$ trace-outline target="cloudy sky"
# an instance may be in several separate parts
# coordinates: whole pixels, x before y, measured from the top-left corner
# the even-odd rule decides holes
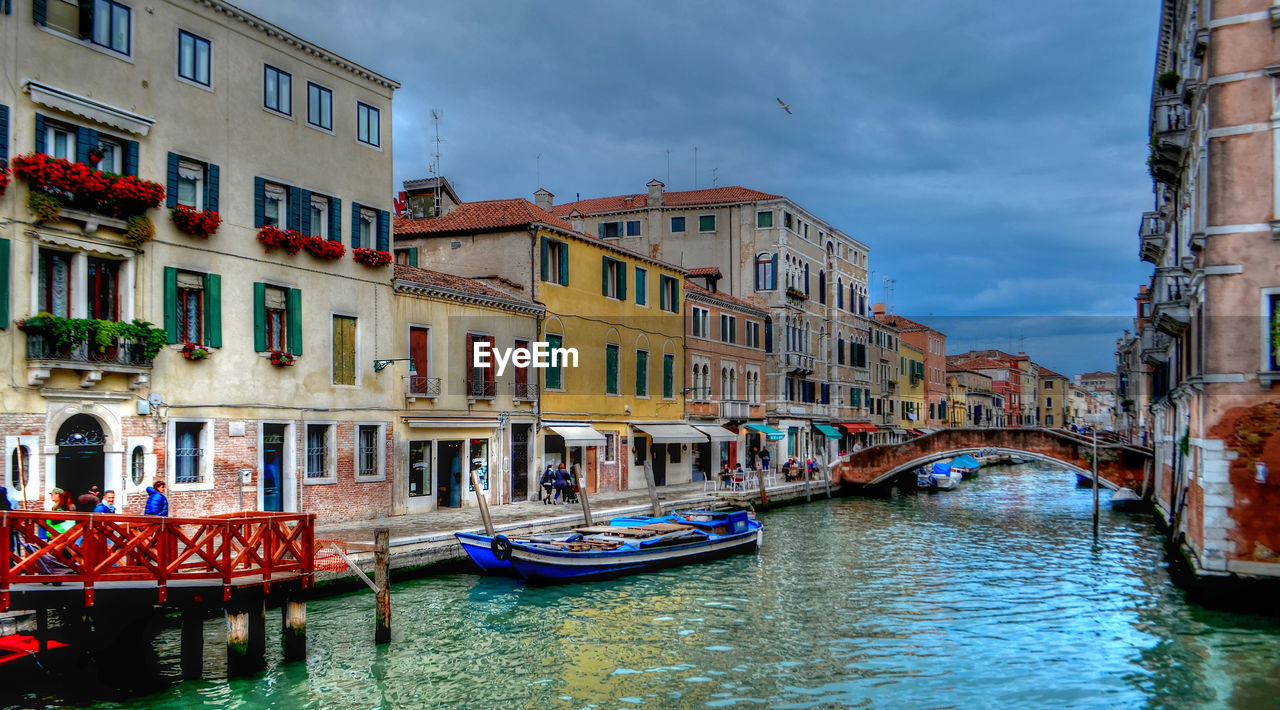
[[[654,176],[675,190],[735,184],[785,195],[872,247],[871,294],[910,318],[946,317],[953,352],[974,347],[1025,348],[1037,361],[1064,372],[1112,368],[1114,340],[1128,324],[1135,290],[1149,272],[1137,260],[1136,229],[1152,195],[1145,167],[1146,121],[1158,11],[1156,0],[1087,0],[1053,4],[1012,0],[881,2],[869,0],[499,1],[424,3],[411,0],[238,0],[245,9],[398,81],[393,120],[396,181],[427,176],[434,148],[431,109],[439,113],[441,168],[465,200],[529,197],[541,184],[561,200],[643,191]]]

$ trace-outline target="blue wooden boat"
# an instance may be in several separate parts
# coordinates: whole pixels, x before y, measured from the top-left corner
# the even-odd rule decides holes
[[[762,538],[762,526],[745,511],[720,512],[708,511],[691,511],[654,518],[614,518],[609,525],[578,528],[572,536],[560,541],[533,539],[512,539],[500,534],[493,537],[490,550],[495,560],[508,562],[522,578],[532,583],[560,583],[592,580],[709,560],[758,549]]]
[[[455,536],[470,559],[479,569],[482,573],[514,576],[516,573],[509,561],[500,560],[494,555],[492,545],[492,536],[463,532],[456,532]],[[555,533],[543,533],[525,538],[515,538],[523,540],[538,540],[552,542],[564,540],[578,534],[572,531]]]

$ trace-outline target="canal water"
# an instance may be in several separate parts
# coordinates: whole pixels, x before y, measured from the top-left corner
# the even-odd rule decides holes
[[[1092,540],[1091,491],[1074,487],[1074,475],[1040,464],[987,468],[953,492],[878,499],[825,500],[764,513],[764,548],[757,554],[602,583],[534,589],[513,580],[460,575],[415,580],[393,587],[394,631],[390,647],[373,648],[373,596],[364,591],[309,604],[309,656],[306,664],[273,664],[261,677],[187,682],[128,703],[128,707],[479,707],[656,708],[683,707],[1138,707],[1275,707],[1280,700],[1280,620],[1208,611],[1189,603],[1164,570],[1159,537],[1148,517],[1113,513],[1103,507],[1101,538]],[[162,659],[176,671],[178,643],[176,636],[161,638]],[[222,670],[220,653],[205,657],[211,675]]]

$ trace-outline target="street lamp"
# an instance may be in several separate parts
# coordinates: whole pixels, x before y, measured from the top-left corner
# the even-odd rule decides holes
[[[417,372],[413,358],[396,358],[375,360],[373,366],[374,372],[380,372],[392,363],[399,361],[409,361],[409,376],[415,376]]]

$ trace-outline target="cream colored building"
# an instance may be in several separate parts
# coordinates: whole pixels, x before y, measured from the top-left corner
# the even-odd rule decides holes
[[[93,171],[56,215],[40,222],[28,207],[30,180],[16,176],[0,201],[0,243],[5,281],[0,353],[13,377],[1,396],[7,482],[13,483],[20,451],[33,501],[55,485],[77,493],[91,484],[117,490],[126,510],[137,511],[152,480],[167,480],[172,513],[200,515],[244,509],[304,510],[332,520],[386,514],[392,498],[390,397],[397,392],[395,379],[372,369],[375,359],[394,357],[389,266],[371,267],[352,261],[352,247],[389,248],[392,171],[391,111],[395,82],[221,1],[89,2],[87,12],[62,0],[39,0],[13,4],[13,15],[0,22],[0,110],[5,158],[43,154],[157,183],[168,193],[160,206],[143,212],[154,223],[154,239],[131,244],[122,202],[93,198]],[[275,223],[319,238],[313,245],[321,254],[343,244],[341,259],[263,249],[258,228]],[[180,232],[168,211],[179,204],[219,213],[222,226],[206,239]],[[163,347],[153,357],[118,324],[146,320],[163,329]],[[28,320],[25,333],[15,323],[40,313],[105,321],[66,339],[57,319]]]

